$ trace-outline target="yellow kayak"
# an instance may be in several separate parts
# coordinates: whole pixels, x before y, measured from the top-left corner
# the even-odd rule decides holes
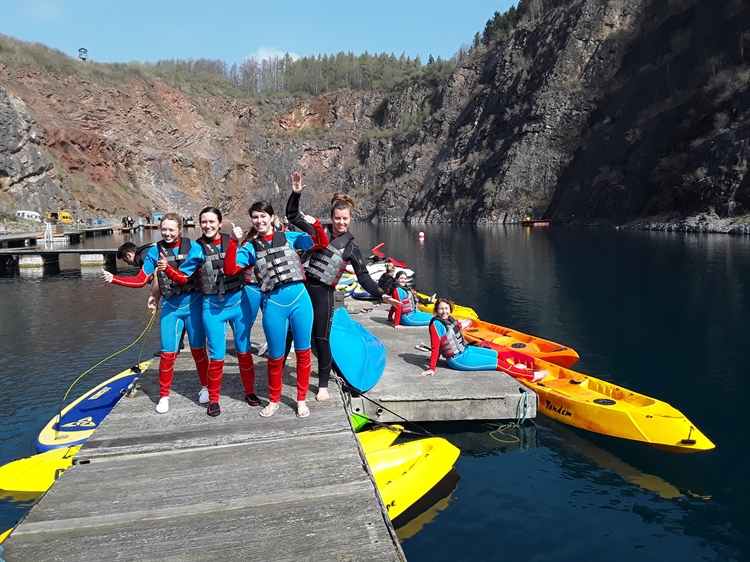
[[[14,529],[15,528],[12,528],[0,534],[0,543],[2,543],[11,533]]]
[[[539,412],[565,424],[598,433],[646,443],[658,448],[674,452],[694,452],[712,449],[716,446],[677,409],[664,402],[599,379],[537,359],[529,357],[526,367],[547,372],[545,377],[535,382],[522,378],[516,379],[538,394],[540,399]]]
[[[460,305],[454,304],[454,309],[452,313],[454,317],[460,316],[461,317],[475,319],[479,318],[476,312],[472,308]],[[429,303],[427,304],[418,304],[419,310],[430,314],[434,314],[434,303]],[[429,299],[431,296],[418,293],[419,298],[425,299]]]
[[[356,434],[360,442],[363,452],[366,454],[386,448],[392,445],[395,440],[396,440],[403,430],[403,426],[399,425],[385,426],[372,430],[360,432]]]
[[[14,461],[0,467],[0,490],[15,492],[35,492],[42,493],[48,490],[57,479],[72,463],[74,456],[82,446],[76,446],[59,448]]]
[[[377,486],[390,518],[394,519],[425,494],[446,476],[453,466],[461,451],[443,438],[427,438],[393,446],[366,454],[366,458],[371,469]]]

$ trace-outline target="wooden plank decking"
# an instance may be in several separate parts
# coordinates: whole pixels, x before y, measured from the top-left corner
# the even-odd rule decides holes
[[[150,368],[141,378],[141,391],[133,398],[122,400],[76,456],[76,464],[65,472],[3,545],[4,561],[100,560],[361,560],[384,561],[405,559],[364,462],[336,386],[331,384],[331,401],[317,404],[310,394],[311,417],[296,419],[293,368],[287,366],[281,407],[272,418],[262,419],[244,400],[235,357],[228,355],[219,418],[209,418],[197,400],[199,385],[189,353],[182,353],[178,359],[168,414],[159,415],[153,410],[158,399],[157,368]],[[267,398],[266,361],[258,358],[256,365],[258,395]],[[254,331],[253,342],[262,335],[262,330]]]
[[[405,559],[366,466],[343,405],[344,401],[379,421],[422,420],[515,419],[519,414],[523,387],[512,378],[499,372],[462,373],[450,370],[442,360],[434,377],[420,377],[429,355],[414,348],[428,337],[426,328],[407,328],[397,332],[386,319],[387,308],[347,299],[350,310],[373,309],[353,316],[384,342],[389,353],[385,376],[368,395],[373,402],[343,393],[332,383],[330,401],[317,403],[314,373],[308,402],[312,415],[304,419],[295,418],[296,395],[292,353],[285,373],[282,405],[273,417],[265,419],[245,403],[235,356],[227,355],[219,418],[209,418],[197,400],[199,385],[191,356],[185,352],[178,357],[168,413],[161,415],[153,411],[159,396],[156,364],[140,378],[141,390],[134,398],[124,398],[76,456],[76,464],[65,472],[3,545],[4,561],[101,560],[328,560],[384,561]],[[256,358],[257,394],[267,400],[266,360]],[[536,416],[537,396],[530,392],[525,412],[528,419]],[[259,317],[251,338],[256,348],[264,341]]]

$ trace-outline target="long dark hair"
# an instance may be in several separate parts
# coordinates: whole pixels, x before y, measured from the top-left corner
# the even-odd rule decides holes
[[[274,210],[272,206],[269,202],[261,201],[255,201],[248,210],[248,213],[251,217],[253,212],[262,212],[267,214],[270,216],[275,216]],[[258,233],[254,226],[250,226],[240,243],[240,245],[244,244],[246,241],[257,237]]]

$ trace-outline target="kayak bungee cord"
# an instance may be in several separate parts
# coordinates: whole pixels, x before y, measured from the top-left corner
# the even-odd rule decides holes
[[[140,366],[143,351],[147,337],[155,321],[156,315],[156,310],[149,310],[150,318],[146,326],[139,336],[131,343],[125,347],[102,360],[91,367],[81,374],[68,388],[61,401],[57,415],[57,427],[55,430],[55,436],[56,440],[59,430],[59,424],[61,420],[61,416],[65,401],[75,384],[81,380],[84,376],[111,359],[129,349],[143,339],[136,364],[130,369],[134,372],[140,372]]]

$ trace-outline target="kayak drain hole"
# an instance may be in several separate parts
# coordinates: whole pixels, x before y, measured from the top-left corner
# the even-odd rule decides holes
[[[611,399],[603,398],[599,398],[601,399],[597,399],[593,400],[594,403],[599,405],[608,406],[615,405],[616,401]]]
[[[526,346],[526,344],[518,342],[516,343],[514,343],[509,347],[517,349],[525,348]]]

